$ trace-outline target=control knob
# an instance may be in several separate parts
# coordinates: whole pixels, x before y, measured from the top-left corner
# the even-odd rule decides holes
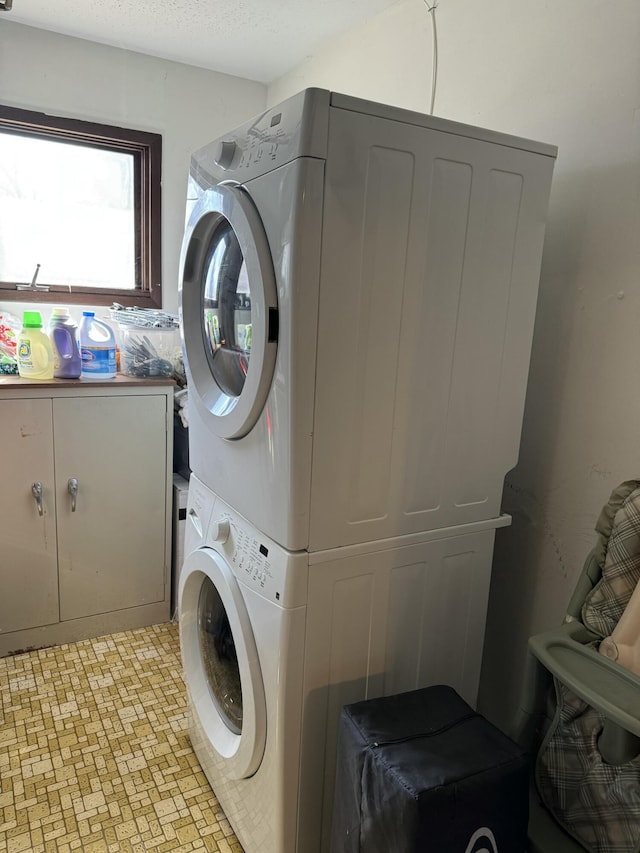
[[[214,155],[214,160],[219,167],[226,170],[231,166],[238,147],[236,142],[232,140],[225,140],[220,142]]]
[[[229,537],[230,531],[230,527],[228,519],[224,518],[220,518],[217,522],[212,522],[210,526],[209,533],[212,540],[220,544],[224,544]]]

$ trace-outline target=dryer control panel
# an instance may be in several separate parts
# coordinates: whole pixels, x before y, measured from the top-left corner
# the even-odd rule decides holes
[[[329,110],[329,91],[311,88],[301,92],[275,107],[269,109],[223,137],[214,141],[195,152],[191,159],[190,175],[198,194],[224,181],[232,180],[242,183],[301,157],[326,158],[327,152]]]

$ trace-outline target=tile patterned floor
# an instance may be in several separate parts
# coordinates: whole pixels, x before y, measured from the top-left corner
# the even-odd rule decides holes
[[[190,746],[186,728],[186,698],[180,663],[177,625],[165,624],[0,659],[0,852],[17,853],[190,853],[196,851],[243,853],[211,790]]]

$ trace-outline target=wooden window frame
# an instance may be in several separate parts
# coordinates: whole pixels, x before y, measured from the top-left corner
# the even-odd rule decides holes
[[[162,308],[161,247],[161,193],[162,137],[158,134],[61,117],[0,105],[0,129],[19,135],[74,143],[133,155],[134,161],[135,246],[136,250],[135,289],[75,288],[71,293],[65,285],[49,285],[49,290],[17,290],[17,286],[31,282],[0,282],[0,301],[11,301],[74,304],[111,305],[114,301],[123,305],[156,308]],[[36,283],[46,286],[46,274]]]

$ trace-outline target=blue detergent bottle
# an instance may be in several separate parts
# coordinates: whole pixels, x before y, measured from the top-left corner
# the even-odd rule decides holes
[[[78,343],[78,329],[77,325],[70,316],[67,308],[53,308],[51,315],[48,332],[53,346],[54,362],[54,377],[58,378],[77,379],[81,374],[81,358]]]
[[[106,380],[115,378],[117,370],[116,365],[116,342],[114,333],[110,326],[95,317],[95,312],[84,311],[79,331],[81,360],[81,378],[93,380]]]

